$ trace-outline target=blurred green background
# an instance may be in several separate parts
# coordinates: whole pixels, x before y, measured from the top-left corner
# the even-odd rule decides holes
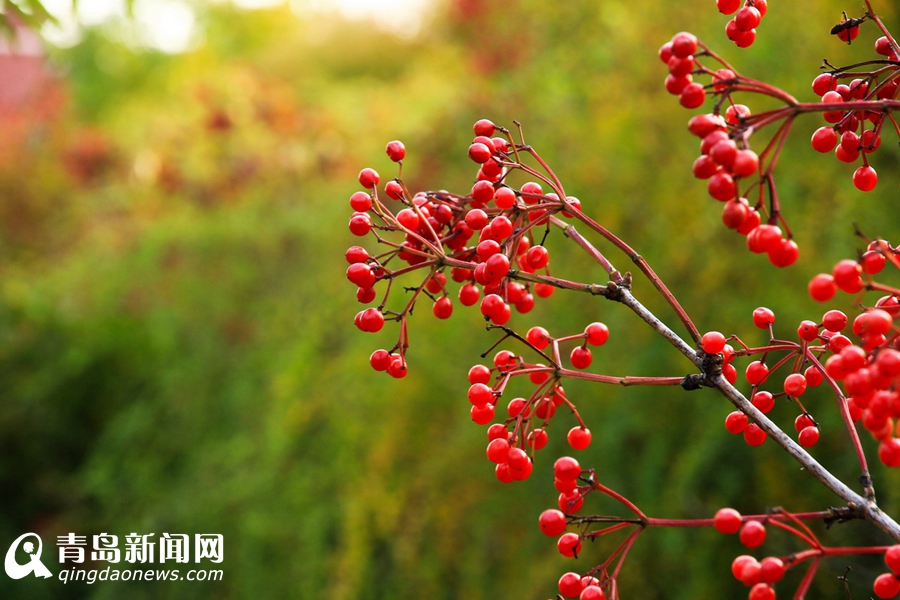
[[[469,421],[465,372],[495,340],[472,308],[440,323],[421,309],[412,321],[409,377],[395,381],[368,368],[369,352],[395,343],[395,328],[363,335],[351,323],[359,306],[345,275],[344,249],[360,242],[345,228],[359,168],[373,166],[387,179],[395,175],[383,149],[387,140],[402,139],[409,150],[403,173],[411,189],[469,190],[475,172],[466,156],[473,121],[485,117],[510,127],[514,118],[588,213],[639,249],[675,292],[701,329],[737,333],[751,344],[765,341],[749,317],[759,304],[776,310],[780,335],[791,337],[798,321],[823,314],[805,293],[808,278],[857,251],[852,222],[870,235],[891,238],[899,225],[896,141],[889,135],[873,161],[882,183],[866,196],[852,189],[852,167],[812,152],[807,141],[819,117],[800,120],[776,170],[785,212],[801,246],[801,258],[792,269],[777,272],[720,224],[720,207],[689,174],[698,144],[685,130],[690,115],[665,90],[657,48],[679,30],[692,30],[748,75],[768,80],[807,100],[823,56],[838,65],[871,57],[876,28],[867,26],[850,48],[827,34],[853,2],[772,3],[752,50],[738,51],[724,36],[725,21],[711,0],[683,2],[449,0],[432,5],[419,29],[395,33],[371,23],[286,6],[247,11],[227,3],[193,3],[198,40],[185,52],[167,53],[133,44],[122,20],[86,27],[78,45],[48,50],[49,82],[39,98],[3,115],[0,149],[0,494],[0,548],[28,530],[43,535],[48,566],[56,574],[55,535],[220,532],[225,540],[224,580],[217,583],[84,583],[0,578],[3,598],[326,598],[535,599],[553,596],[560,573],[587,569],[606,558],[617,540],[588,544],[578,561],[563,558],[536,527],[539,512],[556,504],[551,465],[575,419],[557,416],[530,481],[502,486],[484,456],[485,430]],[[708,517],[722,505],[753,513],[778,505],[794,511],[819,510],[836,502],[771,444],[752,450],[721,426],[730,406],[711,392],[571,385],[565,387],[594,432],[594,444],[577,458],[654,517]],[[625,598],[738,598],[747,591],[730,576],[729,563],[744,550],[734,537],[701,530],[647,532],[636,545],[619,580]],[[611,326],[611,343],[595,353],[595,368],[607,374],[685,375],[692,369],[628,312],[602,300],[558,293],[512,323],[523,332],[536,323],[562,335],[599,319]],[[825,430],[814,454],[849,482],[857,475],[831,399],[820,391],[808,401]],[[880,561],[846,559],[823,564],[814,597],[845,598],[840,576],[848,564],[854,597],[868,595]],[[550,239],[555,274],[602,283],[603,274],[555,233]],[[826,544],[887,542],[862,523],[819,532]],[[884,508],[900,510],[898,477],[874,467]],[[795,541],[773,531],[758,557],[803,549]],[[668,320],[671,316],[640,279],[635,293]],[[619,508],[590,498],[584,512],[614,512]],[[786,598],[803,574],[792,572],[777,589]],[[789,428],[794,409],[780,405],[772,415]],[[899,24],[897,7],[881,2],[887,24]]]

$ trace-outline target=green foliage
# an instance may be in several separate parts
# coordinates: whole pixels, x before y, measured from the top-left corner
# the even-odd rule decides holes
[[[672,287],[699,325],[758,339],[749,317],[754,306],[770,305],[786,333],[821,310],[804,295],[808,277],[854,251],[849,203],[867,234],[889,236],[899,225],[890,202],[891,176],[861,204],[841,166],[808,150],[802,122],[779,167],[781,193],[804,253],[793,270],[774,273],[718,223],[718,207],[689,173],[695,145],[684,130],[688,115],[662,88],[664,70],[655,53],[677,24],[701,23],[698,33],[751,75],[772,77],[804,98],[826,45],[830,58],[846,51],[825,35],[842,6],[835,2],[773,5],[757,48],[743,54],[729,47],[713,7],[664,3],[518,0],[506,6],[471,2],[483,12],[467,16],[464,1],[445,8],[419,38],[401,41],[369,26],[297,17],[285,8],[247,13],[216,4],[201,10],[206,44],[188,54],[171,56],[125,46],[100,30],[53,58],[66,74],[72,102],[66,114],[41,124],[42,137],[0,167],[2,199],[24,209],[0,220],[0,444],[1,539],[34,529],[48,540],[65,533],[216,532],[225,535],[225,580],[217,584],[118,584],[62,586],[57,582],[0,580],[4,598],[241,598],[544,598],[553,593],[556,578],[568,568],[587,569],[596,550],[589,546],[573,568],[535,526],[540,511],[555,504],[548,457],[562,452],[569,421],[560,414],[530,482],[502,487],[483,458],[484,432],[467,418],[465,372],[496,339],[483,331],[474,310],[457,309],[450,323],[435,322],[424,309],[415,314],[408,378],[397,382],[370,371],[365,360],[372,349],[393,344],[393,329],[368,337],[351,327],[357,304],[344,275],[343,249],[358,242],[345,228],[356,172],[367,165],[393,177],[382,147],[397,137],[409,148],[403,176],[415,188],[467,190],[475,173],[465,155],[473,121],[484,116],[509,126],[515,118],[588,212],[637,248]],[[773,446],[750,451],[720,426],[730,408],[710,393],[572,386],[565,387],[596,434],[581,462],[596,465],[605,482],[659,517],[704,517],[726,503],[748,511],[777,503],[797,511],[827,507],[831,496],[807,482]],[[622,589],[640,598],[735,597],[744,591],[727,572],[737,541],[703,530],[642,536],[623,572]],[[594,358],[610,374],[687,374],[691,365],[668,352],[634,316],[595,298],[558,294],[520,322],[567,334],[596,319],[609,323],[613,338]],[[603,275],[554,235],[555,273],[599,281]],[[853,467],[842,446],[823,447],[838,472],[852,479]],[[897,486],[879,472],[881,501],[895,507]],[[843,527],[834,534],[868,541],[866,528]],[[840,586],[823,575],[818,593],[835,597]],[[635,292],[658,309],[644,281]]]

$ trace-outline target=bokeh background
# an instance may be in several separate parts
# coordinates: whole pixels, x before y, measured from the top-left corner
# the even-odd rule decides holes
[[[777,167],[779,190],[802,254],[796,266],[780,272],[744,249],[744,239],[720,225],[720,207],[689,174],[697,143],[685,130],[690,113],[665,92],[657,48],[678,30],[692,30],[743,71],[811,100],[810,84],[824,57],[839,65],[873,57],[874,26],[848,47],[827,34],[842,10],[859,11],[858,2],[772,2],[753,49],[741,52],[728,41],[713,1],[443,0],[412,14],[384,1],[370,18],[301,1],[252,10],[229,2],[172,2],[189,12],[192,28],[180,47],[148,37],[135,14],[83,19],[75,35],[51,31],[40,52],[0,57],[0,450],[0,548],[28,530],[43,535],[53,572],[56,534],[221,532],[225,539],[224,581],[216,583],[70,583],[0,578],[2,598],[123,598],[536,599],[554,596],[560,573],[586,570],[606,557],[616,540],[587,545],[578,561],[563,559],[536,527],[539,512],[556,504],[550,468],[571,423],[558,415],[530,481],[502,486],[484,457],[485,433],[469,420],[465,372],[494,341],[473,308],[440,323],[424,309],[413,318],[409,376],[398,382],[368,368],[369,352],[395,343],[395,328],[365,335],[354,328],[355,288],[345,280],[344,249],[360,242],[345,228],[358,171],[367,165],[394,176],[383,145],[400,138],[409,149],[403,173],[411,189],[468,190],[475,173],[466,155],[473,121],[486,117],[510,127],[514,118],[590,215],[637,247],[668,283],[700,326],[763,342],[749,315],[761,304],[776,309],[778,332],[790,338],[799,320],[823,313],[804,292],[810,276],[857,252],[854,221],[869,235],[892,238],[900,221],[896,141],[889,133],[873,162],[882,178],[877,190],[863,196],[850,183],[853,167],[814,153],[807,143],[820,118],[800,119]],[[748,513],[779,505],[794,511],[823,509],[836,501],[770,444],[752,450],[721,426],[730,406],[710,392],[568,385],[567,390],[594,432],[594,442],[578,459],[654,517],[707,517],[726,504]],[[619,580],[626,598],[740,598],[747,591],[730,576],[730,560],[744,551],[734,537],[691,530],[648,532],[636,545]],[[523,331],[536,323],[563,334],[600,319],[613,331],[610,343],[595,354],[595,369],[609,374],[684,375],[692,370],[628,311],[599,299],[559,293],[513,323]],[[814,453],[849,482],[858,474],[830,398],[807,394],[825,433]],[[845,598],[842,576],[849,564],[852,597],[868,597],[879,560],[826,562],[814,588],[816,598]],[[603,275],[555,233],[549,240],[556,274],[602,283]],[[886,542],[865,525],[853,523],[818,532],[827,544]],[[881,502],[889,510],[900,510],[900,477],[874,467]],[[795,541],[772,531],[758,557],[800,550]],[[666,319],[671,316],[640,279],[635,292]],[[900,25],[896,5],[878,2],[887,24]],[[604,513],[618,508],[591,498],[584,511]],[[791,594],[802,573],[789,573],[778,594]],[[779,405],[774,416],[790,428],[794,409]],[[833,306],[850,310],[843,296]]]

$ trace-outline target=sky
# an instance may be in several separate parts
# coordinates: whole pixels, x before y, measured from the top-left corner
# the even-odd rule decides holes
[[[366,19],[387,30],[403,35],[417,33],[430,0],[210,0],[215,1],[229,1],[240,8],[251,9],[265,8],[287,3],[297,12],[338,13],[350,19]],[[190,49],[198,40],[195,16],[189,2],[185,0],[134,0],[132,24],[135,30],[128,35],[142,44],[167,52],[176,53]],[[42,32],[49,42],[62,46],[72,45],[80,39],[80,23],[87,26],[96,25],[126,16],[126,0],[78,0],[74,9],[71,0],[44,0],[44,4],[59,21],[58,25],[48,24]]]

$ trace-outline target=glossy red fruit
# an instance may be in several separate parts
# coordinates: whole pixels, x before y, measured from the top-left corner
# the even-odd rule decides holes
[[[878,576],[873,583],[873,591],[878,598],[884,599],[893,598],[899,594],[900,594],[900,580],[892,573],[885,573]]]
[[[877,172],[870,166],[867,165],[857,168],[853,175],[853,182],[857,189],[865,192],[870,191],[876,187],[877,183]]]
[[[765,541],[766,533],[765,527],[761,522],[751,520],[743,524],[739,533],[739,539],[744,546],[751,549],[758,547]]]
[[[568,557],[575,557],[580,553],[582,546],[582,542],[580,536],[575,533],[566,533],[559,538],[557,544],[557,548],[562,555]]]
[[[572,349],[570,356],[570,361],[573,367],[577,369],[585,369],[589,367],[592,362],[592,354],[589,348],[583,346],[579,346]]]
[[[561,457],[554,462],[554,473],[556,478],[562,480],[576,480],[581,472],[581,468],[577,460],[571,457]]]
[[[544,535],[551,537],[555,537],[565,532],[567,525],[566,517],[562,512],[556,509],[547,509],[540,514],[539,519],[539,527]]]
[[[717,331],[711,331],[704,334],[701,339],[701,346],[704,352],[708,354],[717,354],[723,351],[726,341],[725,335]]]
[[[363,168],[358,175],[358,181],[363,187],[371,189],[375,187],[380,180],[378,173],[374,169],[368,168]]]
[[[567,440],[572,448],[576,450],[584,450],[591,444],[591,432],[588,428],[577,426],[579,427],[573,427],[568,433]]]
[[[713,524],[716,530],[722,533],[727,534],[737,533],[740,529],[743,523],[741,514],[736,510],[732,508],[722,508],[718,510],[713,518]]]
[[[406,152],[404,144],[398,140],[395,140],[388,143],[386,147],[386,153],[391,160],[395,162],[400,162],[405,158]]]

